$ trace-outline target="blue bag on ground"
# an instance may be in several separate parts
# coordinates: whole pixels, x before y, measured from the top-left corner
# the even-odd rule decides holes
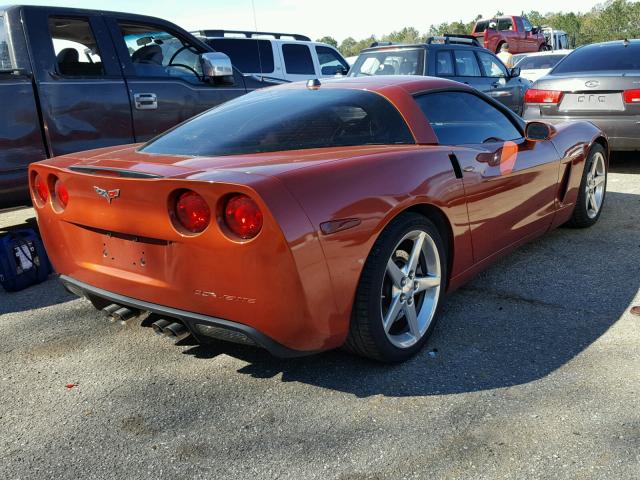
[[[35,230],[31,229],[21,229],[8,232],[0,236],[0,283],[7,292],[19,291],[29,286],[46,281],[52,269],[42,242]]]

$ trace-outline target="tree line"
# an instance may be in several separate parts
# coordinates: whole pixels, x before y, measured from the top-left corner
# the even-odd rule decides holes
[[[610,0],[604,3],[599,4],[586,13],[571,13],[555,12],[543,13],[536,11],[522,12],[534,26],[547,26],[567,32],[576,46],[597,42],[623,39],[640,38],[640,2],[625,0]],[[318,41],[330,44],[339,49],[345,57],[357,55],[364,48],[368,48],[374,41],[390,41],[396,43],[424,43],[428,37],[440,35],[447,33],[470,34],[476,21],[482,17],[478,15],[472,20],[466,23],[462,20],[436,25],[431,25],[427,32],[422,33],[413,27],[406,27],[399,31],[395,31],[380,37],[372,35],[366,39],[357,40],[352,37],[345,38],[340,44],[333,38],[328,36],[318,39]],[[497,12],[495,16],[501,16],[504,12]]]

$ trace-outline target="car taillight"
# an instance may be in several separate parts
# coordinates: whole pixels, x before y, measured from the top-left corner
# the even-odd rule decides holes
[[[69,200],[69,194],[67,188],[60,179],[56,179],[54,186],[54,194],[58,204],[63,208],[67,207]]]
[[[48,189],[44,178],[39,174],[37,172],[33,180],[33,187],[35,191],[36,196],[42,203],[46,203],[48,199],[49,194]]]
[[[248,195],[238,194],[229,198],[226,203],[224,209],[224,220],[226,225],[234,234],[243,239],[250,239],[255,237],[261,230],[263,223],[263,215],[258,205]]]
[[[563,95],[563,91],[546,90],[532,89],[528,89],[525,94],[525,103],[550,104],[557,104],[561,102]]]
[[[623,93],[625,103],[640,103],[640,89],[631,89],[633,90],[628,90],[624,91],[624,95]]]
[[[209,207],[203,197],[197,193],[192,191],[185,191],[178,196],[175,205],[175,214],[180,224],[188,231],[192,233],[199,233],[205,230],[209,224],[211,216]]]

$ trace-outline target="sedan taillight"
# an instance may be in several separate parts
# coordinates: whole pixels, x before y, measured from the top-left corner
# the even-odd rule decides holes
[[[633,89],[629,90],[625,90],[623,95],[625,104],[626,103],[640,103],[640,89]]]
[[[204,198],[194,191],[186,190],[181,193],[176,199],[174,207],[175,211],[175,215],[180,224],[188,233],[195,234],[203,232],[209,224],[211,215],[209,207]]]
[[[242,239],[245,240],[253,238],[259,234],[263,224],[263,215],[259,207],[254,200],[246,195],[240,194],[236,194],[228,199],[224,207],[224,221],[229,230]]]
[[[563,91],[546,90],[532,89],[528,89],[525,94],[525,103],[538,104],[558,104],[561,102],[563,95]]]

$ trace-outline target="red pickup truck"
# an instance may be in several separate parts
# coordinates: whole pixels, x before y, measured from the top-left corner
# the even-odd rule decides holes
[[[547,45],[545,37],[537,27],[533,27],[529,21],[524,17],[518,16],[506,16],[490,19],[482,19],[477,21],[471,34],[479,39],[483,37],[484,43],[484,47],[494,52],[499,52],[503,43],[508,43],[510,53],[514,54],[540,51],[547,50]]]

